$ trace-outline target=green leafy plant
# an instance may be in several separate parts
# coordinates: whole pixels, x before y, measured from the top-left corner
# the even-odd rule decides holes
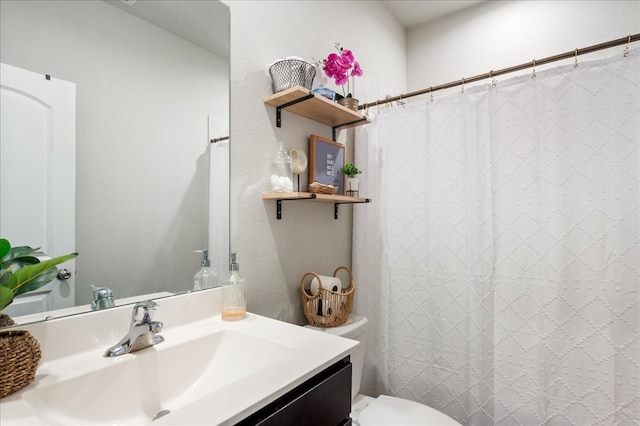
[[[352,163],[347,163],[339,170],[343,173],[342,174],[350,178],[354,178],[354,177],[359,174],[363,171],[359,169]]]
[[[56,278],[58,271],[56,265],[72,259],[76,257],[79,253],[72,253],[41,262],[37,257],[33,256],[39,249],[26,246],[12,247],[8,240],[0,238],[0,311],[10,304],[13,300],[15,296],[35,290],[51,282]]]

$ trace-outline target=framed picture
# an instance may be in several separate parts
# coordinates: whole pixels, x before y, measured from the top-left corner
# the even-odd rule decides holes
[[[338,187],[337,194],[344,195],[344,177],[339,170],[345,165],[346,157],[346,149],[345,145],[316,135],[311,135],[310,139],[309,160],[309,183],[316,182],[326,185],[330,185]]]

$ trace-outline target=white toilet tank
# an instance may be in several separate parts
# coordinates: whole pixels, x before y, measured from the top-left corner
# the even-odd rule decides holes
[[[352,313],[348,318],[347,322],[341,326],[326,328],[322,328],[309,325],[305,327],[358,341],[360,343],[351,354],[352,372],[352,400],[359,393],[363,369],[365,348],[367,343],[366,336],[366,332],[368,329],[368,321],[366,317]]]

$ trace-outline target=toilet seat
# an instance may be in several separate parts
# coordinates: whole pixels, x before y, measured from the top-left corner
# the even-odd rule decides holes
[[[415,425],[428,426],[460,426],[460,424],[450,417],[428,406],[409,400],[384,395],[380,395],[358,414],[357,422],[361,426],[411,426]]]

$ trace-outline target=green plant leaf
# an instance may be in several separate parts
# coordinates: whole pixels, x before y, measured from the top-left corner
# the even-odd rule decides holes
[[[3,238],[1,239],[0,240],[0,259],[2,259],[10,252],[11,248],[9,241]]]
[[[5,282],[11,277],[12,273],[12,269],[10,266],[4,267],[6,266],[2,265],[2,269],[0,269],[0,285],[4,285]]]
[[[48,284],[53,281],[56,277],[58,272],[58,267],[52,266],[41,274],[35,277],[14,291],[14,297],[19,295],[25,293],[36,290]]]
[[[9,279],[14,271],[29,265],[40,263],[40,261],[38,258],[31,256],[25,256],[15,257],[11,255],[7,257],[12,259],[10,260],[3,261],[1,266],[0,273],[0,285],[4,285]]]
[[[19,258],[29,256],[37,252],[41,248],[32,248],[28,246],[21,246],[17,247],[12,247],[9,253],[2,257],[2,263],[9,261]]]
[[[19,268],[33,264],[40,263],[40,261],[37,257],[31,256],[22,256],[3,262],[3,268],[15,265],[14,270]]]
[[[56,265],[72,259],[78,255],[77,253],[73,253],[55,258],[37,264],[26,266],[16,271],[4,285],[15,293],[22,292],[20,288],[28,284],[33,280]]]
[[[6,287],[2,286],[0,286],[0,312],[3,309],[12,302],[14,296],[12,291]]]
[[[11,269],[12,268],[7,268],[0,271],[0,286],[4,286],[4,284],[8,281],[12,274]]]

